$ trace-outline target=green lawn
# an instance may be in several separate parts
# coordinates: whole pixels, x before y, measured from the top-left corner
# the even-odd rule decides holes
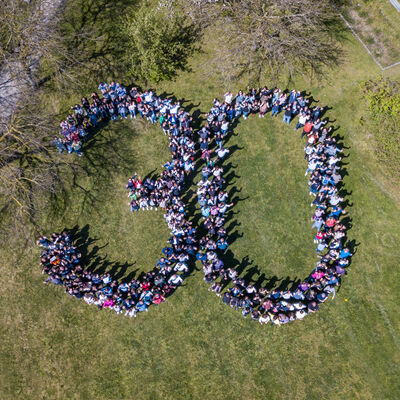
[[[308,82],[299,79],[295,86],[311,92],[315,99],[332,107],[329,112],[347,148],[345,187],[349,193],[352,228],[347,234],[359,244],[350,269],[336,298],[321,307],[321,311],[300,321],[280,327],[262,327],[230,309],[208,292],[201,269],[195,271],[166,303],[133,320],[97,309],[68,296],[59,288],[43,285],[39,265],[40,250],[33,245],[34,235],[28,243],[17,237],[2,245],[0,251],[1,300],[0,399],[363,399],[400,399],[400,355],[399,280],[400,202],[398,186],[389,181],[374,155],[372,136],[360,128],[358,122],[364,107],[357,86],[360,81],[378,75],[378,68],[351,34],[346,45],[348,60],[325,78]],[[311,271],[316,260],[312,238],[303,146],[294,130],[267,116],[263,120],[253,117],[241,122],[227,144],[234,150],[227,163],[232,163],[230,189],[235,187],[235,240],[230,248],[235,262],[250,262],[243,273],[255,280],[276,277],[279,281],[301,279]],[[74,227],[90,242],[87,249],[94,268],[111,270],[120,277],[152,268],[168,235],[161,211],[140,212],[133,215],[129,212],[124,184],[130,174],[136,171],[143,176],[159,168],[169,156],[166,139],[161,130],[142,123],[126,121],[104,128],[79,162],[89,173],[89,177],[82,174],[67,199],[60,199],[41,224],[46,232]],[[185,100],[184,106],[193,105],[191,112],[208,110],[213,98],[222,95],[229,85],[210,75],[210,59],[214,56],[213,41],[206,41],[205,52],[192,59],[192,72],[181,73],[177,80],[156,87],[158,93],[167,92]],[[65,108],[66,100],[55,94],[49,101],[56,113]],[[400,79],[400,68],[393,68],[389,76]],[[233,91],[242,86],[236,81],[228,87]]]

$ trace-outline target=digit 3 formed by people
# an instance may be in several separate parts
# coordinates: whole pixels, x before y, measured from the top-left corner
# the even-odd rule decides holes
[[[99,120],[135,119],[139,116],[153,124],[158,124],[169,139],[172,159],[165,163],[161,176],[156,180],[148,178],[143,181],[137,174],[128,179],[126,187],[129,193],[131,211],[165,209],[165,219],[170,231],[169,245],[162,250],[162,255],[152,270],[127,282],[119,282],[107,273],[100,275],[83,268],[80,252],[73,244],[68,232],[40,237],[37,242],[43,249],[41,257],[42,272],[48,275],[46,281],[63,286],[68,293],[100,308],[107,308],[134,318],[138,312],[148,311],[149,305],[161,303],[179,287],[190,271],[190,262],[196,259],[203,265],[204,280],[223,302],[262,324],[281,325],[304,317],[318,310],[331,294],[333,298],[350,263],[352,255],[346,244],[346,226],[340,218],[345,214],[344,199],[339,195],[341,154],[341,148],[326,120],[322,120],[323,108],[312,106],[309,100],[296,90],[287,93],[277,88],[252,89],[247,93],[239,91],[235,97],[231,92],[225,93],[223,102],[215,99],[203,127],[195,134],[191,125],[192,117],[177,102],[157,96],[151,91],[140,92],[135,86],[129,90],[116,82],[99,84],[102,97],[95,93],[91,95],[92,103],[85,97],[73,107],[74,115],[70,115],[60,124],[61,132],[54,142],[60,153],[64,151],[82,156],[82,145],[91,127],[97,126]],[[270,109],[274,117],[283,111],[283,123],[290,124],[293,118],[299,116],[295,130],[301,132],[301,138],[306,137],[305,155],[308,165],[305,175],[310,174],[308,184],[314,210],[312,228],[316,229],[314,240],[318,261],[311,273],[293,290],[270,290],[247,283],[232,266],[222,260],[229,245],[229,237],[225,228],[226,213],[235,204],[229,202],[228,194],[225,190],[224,161],[229,156],[229,149],[223,146],[238,119],[257,114],[263,119]],[[202,217],[202,230],[188,220],[186,205],[182,199],[186,178],[193,170],[198,157],[203,160],[202,177],[197,186],[198,202]],[[199,238],[198,231],[202,231],[206,234]]]

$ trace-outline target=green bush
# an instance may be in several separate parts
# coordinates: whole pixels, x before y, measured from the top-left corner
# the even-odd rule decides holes
[[[396,82],[385,79],[381,79],[377,81],[367,81],[363,83],[361,87],[366,100],[369,113],[367,120],[367,127],[376,139],[377,149],[379,157],[389,167],[389,171],[396,175],[400,176],[400,84]]]
[[[157,4],[151,4],[144,2],[138,10],[124,18],[122,26],[122,34],[125,40],[126,47],[123,59],[127,64],[129,74],[136,79],[155,82],[172,79],[178,71],[186,69],[188,58],[195,48],[196,30],[193,25],[188,24],[178,8],[166,0]]]

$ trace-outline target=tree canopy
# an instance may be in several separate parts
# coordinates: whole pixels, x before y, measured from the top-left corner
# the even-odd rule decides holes
[[[193,19],[197,19],[204,25],[218,25],[222,27],[223,40],[218,57],[220,66],[225,76],[234,77],[245,74],[260,78],[264,75],[278,75],[285,72],[293,76],[297,73],[313,73],[321,71],[321,67],[336,65],[341,55],[337,39],[341,31],[341,22],[335,7],[335,1],[327,0],[228,0],[212,2],[205,0],[190,0],[186,10]]]
[[[177,72],[186,68],[187,59],[194,49],[194,40],[196,36],[196,30],[193,24],[188,24],[186,19],[171,2],[160,2],[156,5],[152,5],[145,2],[135,11],[124,19],[122,26],[122,31],[126,44],[126,50],[124,58],[131,76],[137,79],[156,82],[173,78]]]

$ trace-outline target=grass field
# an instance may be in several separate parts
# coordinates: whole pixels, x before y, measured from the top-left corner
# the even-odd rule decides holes
[[[347,149],[345,185],[351,205],[348,210],[352,220],[349,238],[359,244],[350,269],[336,298],[323,305],[320,312],[305,319],[282,327],[262,327],[245,319],[208,292],[201,270],[195,270],[180,289],[164,304],[133,320],[91,307],[68,296],[59,288],[43,285],[39,265],[39,249],[34,246],[34,233],[29,243],[15,237],[0,249],[1,302],[0,399],[396,399],[400,398],[400,351],[399,284],[400,199],[398,187],[388,179],[375,157],[372,135],[360,129],[358,121],[363,112],[363,103],[357,86],[359,81],[378,76],[378,68],[354,37],[349,34],[346,45],[347,61],[323,79],[307,82],[300,79],[295,86],[312,94],[320,103],[332,107],[329,113]],[[255,280],[276,279],[278,286],[282,281],[305,277],[312,269],[316,260],[312,238],[303,146],[294,130],[267,115],[265,119],[252,118],[239,124],[227,145],[235,150],[229,159],[230,188],[235,200],[233,262],[246,263],[244,274]],[[95,269],[112,271],[120,277],[152,268],[168,235],[161,211],[129,213],[124,185],[130,173],[147,174],[160,169],[160,164],[169,158],[167,142],[160,129],[129,121],[104,127],[79,161],[89,174],[82,174],[67,198],[60,199],[41,223],[46,232],[72,227]],[[192,71],[180,74],[176,81],[160,84],[155,90],[175,95],[194,113],[207,111],[214,97],[221,97],[228,87],[220,78],[211,75],[209,60],[213,57],[213,41],[206,41],[205,52],[192,59]],[[59,113],[69,102],[55,93],[47,102]],[[400,79],[400,67],[390,70],[390,77]],[[229,87],[233,92],[242,85],[236,82]]]
[[[385,67],[400,61],[400,14],[389,0],[350,0],[348,5],[343,9],[343,13],[354,29],[381,64]]]

